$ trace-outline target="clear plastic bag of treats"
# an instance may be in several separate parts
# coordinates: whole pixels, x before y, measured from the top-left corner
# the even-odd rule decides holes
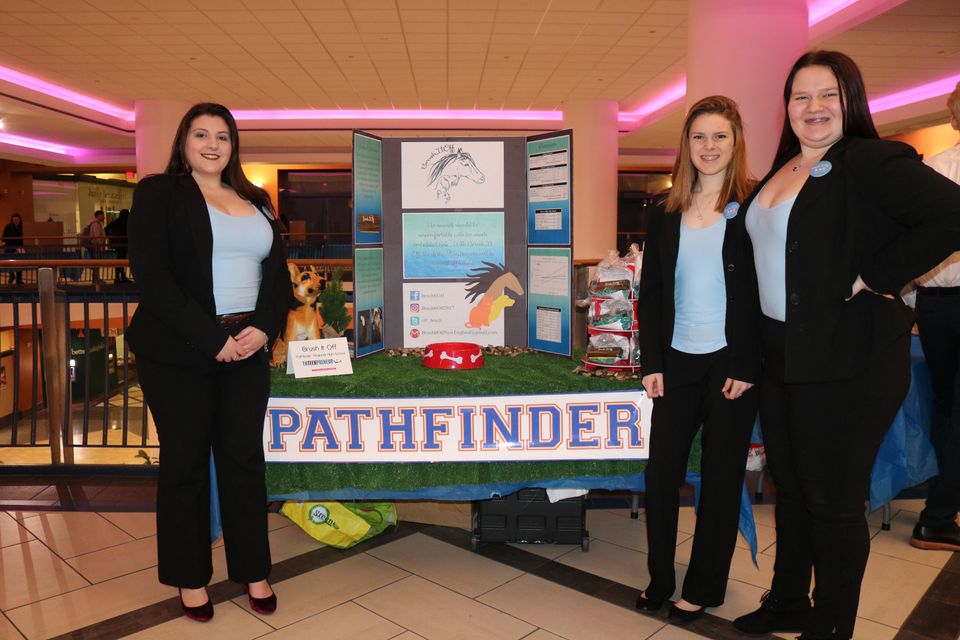
[[[615,365],[626,365],[630,363],[631,340],[628,336],[606,333],[590,336],[587,352],[587,360],[598,364]]]
[[[615,250],[610,250],[607,256],[598,264],[595,275],[591,283],[591,295],[595,297],[617,297],[625,299],[629,298],[633,283],[633,274],[631,269],[626,266]]]
[[[628,251],[623,258],[623,262],[628,268],[632,270],[632,297],[637,299],[638,295],[642,266],[643,253],[640,249],[638,243],[632,243]]]
[[[625,299],[617,297],[617,298],[594,300],[588,311],[588,322],[589,326],[599,329],[622,331],[631,329],[633,325],[633,303]]]

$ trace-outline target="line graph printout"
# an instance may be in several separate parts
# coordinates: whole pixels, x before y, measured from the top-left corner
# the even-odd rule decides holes
[[[531,294],[569,297],[569,261],[566,256],[536,255],[530,257],[529,285]]]
[[[528,247],[528,345],[534,349],[564,355],[571,355],[571,327],[572,305],[571,301],[572,281],[572,257],[570,248]]]

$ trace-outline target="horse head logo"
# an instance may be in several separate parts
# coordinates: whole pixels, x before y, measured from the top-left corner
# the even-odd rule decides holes
[[[485,266],[474,269],[467,275],[472,279],[466,288],[467,292],[466,298],[472,303],[479,297],[481,301],[469,310],[469,321],[465,324],[465,328],[479,328],[488,326],[500,316],[504,309],[515,304],[515,299],[506,294],[507,289],[521,297],[524,293],[523,288],[515,274],[506,270],[502,264],[498,265],[484,261]]]
[[[456,151],[452,151],[441,156],[432,164],[430,171],[430,177],[428,185],[435,188],[436,198],[446,203],[450,201],[452,188],[458,185],[462,177],[478,184],[484,184],[485,176],[477,166],[470,153],[458,147]]]

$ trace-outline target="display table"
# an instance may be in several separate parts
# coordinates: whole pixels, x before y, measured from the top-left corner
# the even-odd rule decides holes
[[[644,492],[645,460],[581,460],[575,461],[540,462],[384,463],[267,463],[267,484],[270,500],[417,500],[472,501],[507,495],[526,487],[622,490]],[[279,371],[272,371],[271,397],[337,398],[342,397],[374,398],[583,393],[638,389],[640,380],[616,380],[594,376],[586,377],[572,373],[577,361],[573,359],[535,353],[514,356],[489,356],[485,368],[465,371],[432,370],[422,367],[418,357],[390,357],[380,354],[354,361],[354,375],[298,380]],[[755,556],[757,545],[751,503],[744,487],[739,527]],[[694,441],[688,463],[687,481],[699,490],[700,449],[699,436]]]
[[[346,463],[330,464],[292,463],[270,463],[267,467],[268,492],[272,499],[314,500],[321,499],[348,500],[378,499],[395,500],[474,500],[512,493],[524,487],[614,489],[642,491],[645,461],[585,460],[550,462],[419,463],[411,464]],[[275,397],[354,397],[371,398],[499,395],[598,392],[639,388],[639,380],[620,381],[572,374],[574,359],[533,353],[514,356],[489,356],[485,368],[465,371],[432,370],[421,366],[419,357],[390,357],[380,354],[354,361],[354,375],[297,380],[279,371],[273,371],[271,395]],[[691,455],[690,472],[699,473],[699,447]]]

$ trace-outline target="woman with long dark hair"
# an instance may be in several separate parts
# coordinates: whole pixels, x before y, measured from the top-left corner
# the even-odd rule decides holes
[[[206,621],[213,617],[213,607],[205,588],[211,577],[209,458],[212,449],[216,468],[229,579],[245,584],[252,609],[265,615],[273,612],[278,604],[267,579],[271,566],[267,529],[265,467],[262,446],[263,419],[269,395],[268,349],[279,332],[292,298],[279,230],[269,195],[246,178],[240,166],[238,129],[230,112],[221,105],[205,103],[192,106],[179,124],[166,172],[146,178],[137,185],[128,225],[130,262],[142,298],[125,335],[137,357],[138,376],[160,437],[160,473],[158,486],[157,535],[160,582],[179,587],[183,611],[191,620]]]
[[[760,369],[759,316],[755,283],[740,287],[734,276],[740,262],[743,227],[737,204],[752,190],[753,182],[748,175],[742,121],[735,102],[720,95],[699,100],[686,115],[673,175],[673,186],[661,210],[653,212],[645,246],[638,305],[642,384],[654,403],[645,499],[650,582],[637,601],[638,610],[654,614],[676,590],[674,567],[680,488],[683,484],[692,441],[702,424],[702,482],[692,554],[680,600],[670,608],[670,618],[683,624],[700,616],[706,607],[720,606],[724,601],[728,572],[736,540],[746,456],[757,407],[756,383]]]
[[[763,369],[760,384],[760,417],[768,464],[776,489],[777,553],[772,587],[759,609],[733,622],[743,632],[803,631],[802,640],[849,639],[853,635],[861,585],[870,547],[864,504],[877,451],[909,387],[909,335],[914,316],[896,295],[905,285],[960,248],[960,187],[925,166],[910,146],[880,140],[870,116],[862,77],[854,61],[840,52],[816,51],[800,56],[789,73],[783,92],[786,114],[775,165],[745,204],[745,221],[754,261],[762,311]],[[809,597],[812,572],[816,577],[812,608]]]

